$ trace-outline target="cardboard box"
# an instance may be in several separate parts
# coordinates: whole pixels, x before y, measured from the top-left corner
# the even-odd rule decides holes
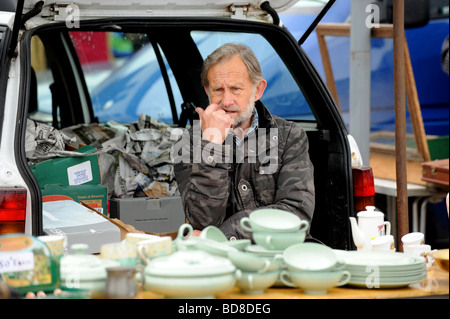
[[[78,243],[84,243],[88,245],[87,253],[100,253],[100,249],[102,245],[121,241],[121,233],[119,228],[101,215],[72,200],[61,200],[57,201],[43,202],[43,229],[46,234],[51,235],[66,235],[68,242],[68,252],[72,254],[71,245]]]
[[[52,159],[34,164],[29,167],[35,176],[41,188],[48,184],[59,184],[64,186],[79,185],[96,185],[101,184],[101,179],[98,159],[98,155],[87,155],[89,156],[58,158]],[[76,152],[89,153],[96,151],[96,147],[86,146],[74,151]]]
[[[185,223],[185,215],[180,196],[169,196],[165,197],[152,198],[148,197],[121,199],[114,198],[110,200],[110,217],[120,219],[123,223],[131,225],[138,230],[150,233],[167,233],[178,232],[179,227]]]
[[[57,200],[68,199],[73,200],[79,203],[83,202],[100,212],[106,215],[107,211],[108,197],[107,198],[108,191],[108,187],[101,185],[85,185],[65,186],[53,184],[46,184],[41,190],[42,195],[42,199],[44,202]]]

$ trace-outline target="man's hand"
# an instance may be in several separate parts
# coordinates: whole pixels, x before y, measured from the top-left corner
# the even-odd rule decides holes
[[[230,115],[226,113],[220,105],[216,104],[211,104],[204,110],[201,108],[196,108],[196,111],[199,115],[201,126],[202,134],[203,139],[219,144],[222,144],[229,132],[229,130],[233,128],[234,124],[234,119]]]

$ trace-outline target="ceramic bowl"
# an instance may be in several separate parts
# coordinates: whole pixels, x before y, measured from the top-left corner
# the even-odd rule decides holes
[[[429,255],[433,258],[440,268],[448,272],[449,270],[449,249],[441,249],[439,250],[430,252]]]
[[[294,271],[326,271],[343,268],[346,264],[342,261],[339,261],[334,251],[328,246],[316,243],[302,243],[300,244],[296,244],[289,247],[283,252],[283,258],[288,269]]]
[[[265,289],[266,289],[272,286],[277,282],[279,275],[279,271],[270,271],[265,273],[245,272],[238,272],[236,276],[237,277],[236,282],[236,286],[241,289],[242,293],[247,294],[260,294],[264,293]]]
[[[244,252],[240,251],[229,251],[228,256],[229,260],[239,269],[244,272],[257,272],[262,273],[270,271],[278,270],[279,266],[275,261],[273,261],[267,257],[261,257]]]
[[[201,232],[199,236],[201,238],[208,239],[220,242],[227,242],[227,239],[223,232],[218,228],[214,226],[211,225],[204,228]]]
[[[284,250],[290,246],[304,242],[306,235],[306,229],[300,231],[284,233],[273,233],[253,232],[253,238],[255,243],[267,249],[272,250]]]
[[[167,298],[214,298],[215,294],[226,292],[233,288],[236,282],[235,274],[230,273],[230,274],[196,277],[169,277],[152,275],[146,275],[145,280],[144,289],[164,296]]]
[[[234,286],[236,281],[236,267],[226,258],[211,255],[203,251],[189,250],[178,251],[170,255],[156,258],[151,261],[145,269],[145,280],[144,289],[157,293],[169,298],[212,298],[216,293],[226,292]]]
[[[309,223],[300,219],[300,218],[293,213],[281,210],[273,209],[260,209],[254,211],[250,213],[248,217],[243,217],[240,221],[242,227],[246,230],[250,232],[294,232],[305,229],[309,227]]]
[[[280,280],[288,286],[301,288],[305,294],[326,294],[328,290],[334,287],[342,286],[348,283],[351,277],[350,272],[345,270],[325,271],[318,271],[314,272],[306,271],[289,271],[283,270],[280,274]]]

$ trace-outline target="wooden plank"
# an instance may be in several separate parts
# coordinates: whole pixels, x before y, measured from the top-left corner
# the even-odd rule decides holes
[[[396,180],[396,157],[389,154],[371,153],[370,160],[370,165],[372,168],[374,177],[386,179],[391,180]],[[421,161],[417,161],[406,159],[407,182],[426,186],[428,184],[422,180],[422,168]]]
[[[418,151],[422,156],[424,161],[430,161],[430,153],[427,140],[421,111],[420,106],[414,75],[411,63],[410,55],[406,38],[405,39],[404,43],[405,49],[405,81],[407,99],[408,103],[408,107],[410,114],[413,129],[416,141]]]

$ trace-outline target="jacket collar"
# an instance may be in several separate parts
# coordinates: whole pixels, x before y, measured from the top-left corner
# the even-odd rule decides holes
[[[259,100],[255,102],[255,108],[258,113],[259,128],[260,127],[266,128],[277,127],[276,121],[274,119],[271,113],[270,112],[263,103]]]

